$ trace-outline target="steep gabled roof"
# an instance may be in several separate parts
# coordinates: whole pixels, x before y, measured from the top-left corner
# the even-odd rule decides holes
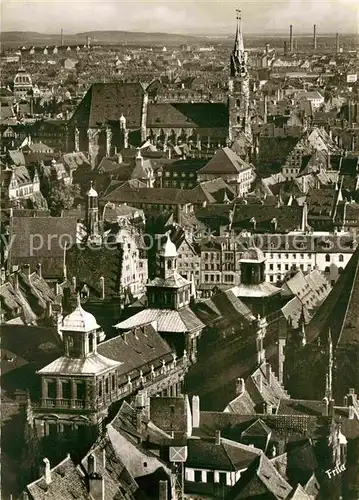
[[[137,129],[141,127],[142,108],[144,93],[144,89],[140,83],[94,83],[90,88],[81,102],[78,106],[71,120],[73,124],[77,126],[94,127],[105,124],[108,122],[118,122],[122,114],[125,116],[127,127],[131,129]]]
[[[357,248],[346,267],[326,299],[322,304],[314,316],[307,329],[307,340],[312,341],[322,334],[326,339],[330,328],[334,345],[346,346],[359,344],[359,310],[358,306],[359,298],[359,248]]]
[[[279,473],[267,457],[262,453],[250,466],[245,472],[227,496],[226,500],[246,499],[255,498],[265,498],[269,500],[273,499],[280,500],[284,500],[288,498],[292,488]]]
[[[241,171],[252,167],[247,163],[244,160],[228,147],[224,147],[226,148],[219,149],[207,164],[203,168],[198,171],[198,174],[235,174]]]

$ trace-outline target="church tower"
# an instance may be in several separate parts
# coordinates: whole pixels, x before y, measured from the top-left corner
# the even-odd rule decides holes
[[[235,42],[230,61],[229,96],[228,106],[229,104],[229,141],[232,142],[238,137],[241,132],[250,138],[251,134],[251,129],[249,117],[249,76],[247,68],[247,55],[244,50],[243,37],[241,25],[241,11],[237,10],[237,25]]]
[[[98,198],[98,194],[93,187],[93,183],[91,182],[90,188],[86,194],[86,225],[88,230],[89,240],[96,242],[101,243],[101,237],[99,233],[99,215]]]
[[[189,305],[191,297],[191,282],[181,276],[177,270],[177,252],[175,244],[170,239],[169,233],[167,233],[166,240],[158,252],[156,262],[156,277],[146,285],[147,291],[148,305],[157,309],[173,309],[177,310],[181,308]]]

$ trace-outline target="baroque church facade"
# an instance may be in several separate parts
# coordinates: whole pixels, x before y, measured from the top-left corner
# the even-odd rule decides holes
[[[97,165],[102,157],[111,155],[124,148],[141,145],[148,140],[158,149],[164,151],[171,147],[185,144],[198,153],[204,150],[208,152],[230,144],[244,134],[250,144],[251,130],[249,111],[250,90],[247,57],[244,47],[240,15],[237,10],[237,24],[235,42],[230,58],[230,72],[228,84],[228,101],[221,103],[204,102],[198,103],[169,102],[165,103],[152,102],[144,86],[140,83],[96,83],[92,85],[78,106],[69,122],[69,148],[75,151],[87,151],[93,167]]]

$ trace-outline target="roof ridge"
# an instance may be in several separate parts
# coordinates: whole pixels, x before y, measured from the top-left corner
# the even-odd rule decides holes
[[[347,317],[349,308],[349,304],[351,303],[352,296],[355,285],[357,281],[358,270],[359,264],[359,254],[357,249],[356,252],[352,255],[352,259],[355,255],[357,260],[351,288],[349,298],[346,307],[345,313],[338,338],[336,345],[338,345],[341,339],[342,334]]]

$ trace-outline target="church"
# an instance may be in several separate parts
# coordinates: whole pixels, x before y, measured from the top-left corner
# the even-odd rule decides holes
[[[151,100],[145,86],[140,83],[96,83],[92,85],[78,106],[69,122],[69,148],[75,151],[88,151],[93,167],[99,164],[100,159],[130,146],[139,146],[148,140],[157,148],[162,151],[185,143],[198,152],[205,148],[209,151],[232,144],[237,138],[244,135],[250,144],[251,130],[249,111],[250,88],[246,53],[244,48],[240,14],[237,10],[237,26],[234,46],[230,58],[230,72],[228,84],[228,103],[197,102],[183,103],[158,103]]]

